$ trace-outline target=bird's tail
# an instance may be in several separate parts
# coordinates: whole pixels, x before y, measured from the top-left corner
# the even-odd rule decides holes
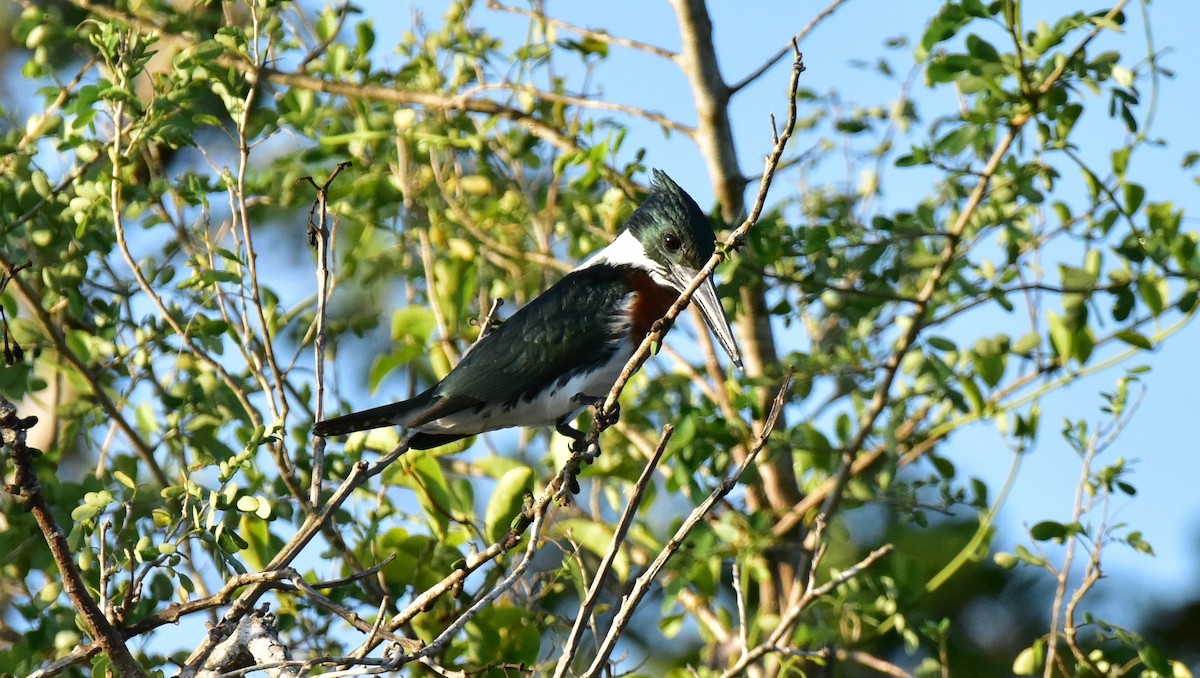
[[[432,388],[410,399],[317,422],[313,428],[314,435],[325,437],[345,435],[354,432],[395,425],[406,425],[412,414],[426,407],[432,394]]]

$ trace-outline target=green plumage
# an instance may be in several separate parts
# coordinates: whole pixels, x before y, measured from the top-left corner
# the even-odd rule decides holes
[[[631,291],[622,269],[606,267],[589,267],[572,272],[520,310],[478,343],[435,390],[435,396],[463,396],[478,401],[507,403],[544,389],[557,380],[564,380],[579,370],[591,370],[609,359],[622,337],[613,334],[617,311]]]

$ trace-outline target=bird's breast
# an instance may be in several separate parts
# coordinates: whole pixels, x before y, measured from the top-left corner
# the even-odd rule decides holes
[[[635,347],[642,342],[655,322],[663,317],[673,303],[679,298],[677,290],[660,285],[643,269],[633,268],[627,275],[627,281],[632,291],[628,307],[630,337]]]

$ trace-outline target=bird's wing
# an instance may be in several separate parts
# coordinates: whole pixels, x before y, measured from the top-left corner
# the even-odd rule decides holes
[[[615,311],[623,306],[622,300],[632,291],[622,271],[606,267],[590,267],[572,272],[516,313],[476,345],[437,387],[435,396],[467,402],[512,402],[526,394],[538,391],[565,375],[603,364],[617,348],[611,337]]]

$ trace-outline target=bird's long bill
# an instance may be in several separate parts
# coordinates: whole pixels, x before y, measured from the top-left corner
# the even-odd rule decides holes
[[[692,299],[697,305],[707,324],[715,335],[723,348],[728,354],[738,369],[742,369],[742,360],[730,326],[721,306],[711,275],[695,292]],[[681,287],[686,287],[696,275],[698,271],[685,267],[679,267],[675,272],[681,283]]]

